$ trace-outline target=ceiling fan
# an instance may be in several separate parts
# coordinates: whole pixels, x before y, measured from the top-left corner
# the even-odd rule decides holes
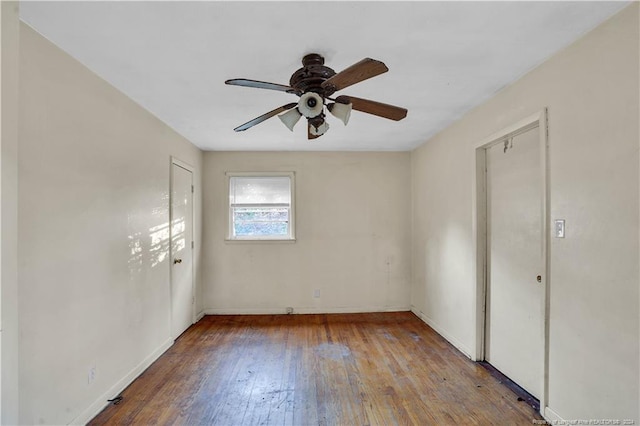
[[[235,128],[236,132],[246,130],[274,116],[278,115],[282,122],[292,131],[295,125],[303,115],[307,119],[308,139],[316,139],[327,132],[329,125],[325,119],[325,106],[331,114],[338,118],[346,125],[352,109],[396,121],[402,120],[407,114],[407,109],[365,99],[342,95],[335,98],[331,97],[335,92],[388,71],[384,63],[367,57],[338,73],[324,65],[324,59],[320,54],[312,53],[304,56],[302,60],[303,67],[294,72],[290,79],[289,86],[278,84],[246,79],[235,79],[227,80],[225,84],[281,91],[299,96],[298,102],[289,103],[253,119]]]

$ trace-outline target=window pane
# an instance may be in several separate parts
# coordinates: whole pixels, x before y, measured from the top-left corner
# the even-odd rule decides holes
[[[289,208],[255,208],[243,207],[243,208],[233,208],[233,225],[234,236],[239,237],[255,236],[258,237],[289,237]]]
[[[291,200],[290,189],[290,178],[286,176],[274,176],[270,177],[230,177],[230,204],[290,204]]]

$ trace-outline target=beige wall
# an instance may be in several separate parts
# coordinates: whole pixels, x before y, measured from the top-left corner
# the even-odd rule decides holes
[[[412,153],[205,153],[199,150],[27,27],[21,27],[20,64],[19,228],[16,234],[4,207],[11,209],[11,171],[5,136],[5,5],[3,1],[2,132],[2,423],[11,423],[18,409],[6,402],[18,397],[16,380],[7,380],[7,363],[17,362],[17,350],[7,346],[7,315],[20,319],[19,421],[26,424],[82,422],[89,419],[116,392],[169,344],[169,264],[156,261],[151,232],[168,221],[169,155],[174,155],[196,167],[196,212],[205,211],[203,228],[196,219],[196,262],[200,259],[199,231],[203,231],[202,281],[198,272],[198,311],[213,313],[281,313],[290,305],[297,312],[345,312],[413,309],[468,354],[475,346],[472,205],[473,146],[488,135],[548,106],[550,122],[551,217],[567,219],[567,239],[551,241],[551,320],[549,408],[561,418],[640,418],[638,411],[638,335],[639,184],[638,161],[638,4],[632,6],[483,105]],[[295,243],[225,243],[227,223],[224,171],[296,171],[297,239]],[[20,298],[7,292],[6,246],[18,236]],[[96,365],[95,383],[87,384],[88,369]],[[201,178],[204,186],[203,207],[199,203]],[[141,243],[143,254],[131,252]],[[19,311],[5,309],[11,302]]]
[[[204,155],[204,247],[205,253],[203,306],[207,313],[284,313],[287,307],[293,307],[295,312],[340,312],[409,310],[410,240],[410,153],[243,153],[211,152]],[[294,171],[296,182],[296,226],[297,241],[293,243],[226,242],[228,202],[225,198],[225,171]],[[313,298],[314,289],[320,289],[320,298]]]
[[[186,140],[22,23],[20,44],[19,244],[20,396],[20,422],[26,424],[63,424],[87,421],[150,361],[170,345],[170,290],[167,236],[157,230],[168,225],[170,155],[195,166],[196,200],[196,236],[200,233],[200,190],[202,153]],[[95,382],[88,384],[88,371],[96,366]],[[200,244],[196,248],[196,261],[200,255]]]
[[[19,334],[17,304],[18,306],[17,249],[18,169],[17,162],[18,140],[18,67],[19,35],[18,2],[0,2],[1,30],[0,36],[1,44],[0,72],[1,78],[0,88],[1,98],[0,180],[1,184],[0,231],[1,238],[0,251],[1,256],[0,269],[1,324],[0,339],[0,424],[15,424],[18,420],[18,367],[19,363],[18,344]]]
[[[474,291],[472,229],[472,185],[475,163],[474,146],[493,133],[547,107],[549,114],[549,151],[551,219],[566,219],[566,239],[550,239],[550,280],[549,415],[567,419],[639,419],[639,241],[639,164],[639,81],[638,4],[635,3],[453,125],[412,153],[413,247],[412,303],[414,310],[468,354],[475,348]]]

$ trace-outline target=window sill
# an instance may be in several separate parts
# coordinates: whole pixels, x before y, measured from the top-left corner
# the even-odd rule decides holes
[[[279,244],[277,243],[291,244],[296,243],[297,240],[295,239],[228,239],[228,238],[224,240],[226,244],[256,244],[254,243],[261,244]]]

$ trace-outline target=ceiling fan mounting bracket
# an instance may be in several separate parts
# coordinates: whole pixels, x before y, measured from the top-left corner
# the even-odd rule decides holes
[[[320,65],[324,65],[324,57],[319,54],[315,53],[311,53],[306,55],[302,58],[302,62],[303,66]]]

